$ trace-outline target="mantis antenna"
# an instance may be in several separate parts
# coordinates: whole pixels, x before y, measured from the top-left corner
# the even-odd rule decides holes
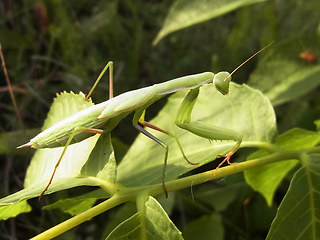
[[[225,80],[229,78],[240,68],[254,57],[267,48],[272,44],[273,44],[274,41],[273,41],[270,43],[269,44],[258,51],[246,60],[233,70],[225,79]]]

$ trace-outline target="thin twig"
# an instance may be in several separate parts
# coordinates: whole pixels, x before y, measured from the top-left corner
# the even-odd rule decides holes
[[[9,79],[9,78],[6,67],[4,57],[2,51],[2,47],[0,42],[0,54],[2,65],[1,63],[3,70],[4,74],[8,87],[11,99],[14,106],[15,113],[18,119],[19,124],[21,129],[23,129],[23,125],[21,116],[18,108],[17,105],[13,92],[10,80]]]

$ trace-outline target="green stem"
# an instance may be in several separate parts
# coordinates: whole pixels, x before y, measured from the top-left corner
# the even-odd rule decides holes
[[[84,222],[89,220],[98,215],[116,206],[129,200],[131,199],[123,198],[117,194],[114,195],[114,196],[84,212],[65,221],[32,238],[32,240],[44,240],[51,239],[63,233]]]
[[[255,159],[224,167],[219,169],[214,176],[215,169],[202,173],[175,180],[170,181],[165,183],[166,185],[168,192],[178,190],[203,183],[209,181],[220,178],[240,172],[255,167],[272,163],[278,161],[292,159],[298,159],[302,151],[285,151],[283,152],[275,153],[271,155],[264,157]],[[154,188],[148,193],[151,195],[157,194],[159,190]],[[162,188],[160,192],[163,192]]]
[[[111,195],[115,195],[118,191],[118,186],[117,184],[106,181],[100,178],[95,177],[91,176],[87,176],[87,178],[96,182],[97,182],[102,189]]]
[[[255,167],[272,163],[278,161],[293,159],[299,159],[301,154],[302,150],[294,150],[290,151],[285,151],[277,152],[273,154],[263,157],[259,158],[220,168],[214,175],[215,169],[194,175],[178,179],[173,180],[166,182],[166,187],[168,192],[176,191],[182,189],[216,179],[222,178],[226,176],[231,175]],[[147,192],[149,195],[156,196],[164,194],[162,184],[155,184],[146,186],[126,188],[127,187],[119,187],[119,194],[127,197],[132,199],[132,195],[138,195],[142,192]],[[308,153],[315,152],[320,152],[320,147],[309,149],[304,151]]]

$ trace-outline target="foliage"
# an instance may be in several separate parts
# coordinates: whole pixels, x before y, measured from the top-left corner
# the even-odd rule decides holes
[[[1,176],[4,180],[1,186],[0,215],[2,221],[0,238],[28,238],[48,229],[37,239],[48,239],[54,236],[64,239],[84,238],[90,236],[95,239],[126,239],[130,238],[151,239],[236,239],[240,237],[248,239],[319,239],[319,149],[320,136],[318,132],[320,119],[319,103],[320,66],[317,58],[320,54],[319,41],[320,6],[318,0],[309,0],[307,5],[303,0],[258,1],[178,0],[171,5],[171,1],[56,1],[5,2],[0,4],[1,18],[0,39],[8,71],[23,119],[23,124],[27,130],[20,129],[6,86],[1,86],[0,151],[3,157]],[[43,120],[55,92],[88,91],[95,78],[109,59],[115,61],[115,92],[120,93],[196,72],[232,70],[251,55],[272,41],[275,42],[233,75],[233,81],[248,85],[232,84],[229,95],[223,96],[210,86],[203,86],[191,118],[238,131],[244,136],[241,148],[231,160],[238,163],[221,168],[214,174],[219,160],[218,155],[226,153],[235,143],[231,141],[208,141],[176,127],[173,122],[178,108],[187,91],[182,91],[170,96],[162,109],[164,101],[151,106],[147,113],[147,119],[154,117],[151,123],[174,132],[179,138],[188,157],[201,166],[192,166],[186,163],[174,141],[161,133],[151,132],[169,144],[169,157],[165,181],[170,196],[165,200],[161,180],[164,150],[145,136],[136,136],[129,116],[112,133],[93,137],[69,147],[67,155],[59,166],[56,178],[47,193],[52,193],[39,203],[35,201],[47,183],[62,149],[56,148],[36,151],[28,168],[23,191],[21,184],[25,167],[23,160],[31,158],[31,151],[13,149],[34,135]],[[44,128],[75,112],[87,107],[82,94],[62,93],[57,96],[50,109]],[[102,83],[94,94],[95,102],[105,101],[107,89]],[[43,210],[38,209],[44,204]]]

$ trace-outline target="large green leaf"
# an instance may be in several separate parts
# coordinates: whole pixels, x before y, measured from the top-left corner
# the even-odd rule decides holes
[[[103,181],[107,181],[111,183],[116,183],[117,173],[117,166],[113,148],[110,133],[105,133],[107,134],[102,134],[96,143],[94,148],[91,153],[88,159],[81,169],[81,174],[83,177],[88,176],[95,176],[103,180]]]
[[[307,49],[302,47],[301,43],[307,43],[311,53],[316,55],[320,52],[319,43],[320,37],[315,35],[305,37],[287,41],[278,45],[272,45],[263,56],[254,72],[250,75],[249,85],[261,90],[265,95],[269,97],[274,106],[287,102],[305,94],[315,89],[320,84],[320,80],[319,76],[320,72],[320,64],[317,62],[308,62],[300,58],[299,55]]]
[[[106,239],[106,240],[123,239],[156,239],[162,240],[183,239],[181,233],[175,226],[170,219],[159,203],[152,197],[148,197],[147,201],[145,201],[141,207],[140,211],[120,224],[117,228],[114,229]]]
[[[84,99],[85,95],[81,92],[78,94],[76,94],[72,92],[68,93],[66,92],[62,92],[55,97],[49,111],[46,119],[43,125],[42,130],[44,130],[50,127],[56,123],[82,110],[92,106],[94,105],[90,97],[87,101]]]
[[[63,146],[58,148],[48,149],[41,149],[37,150],[33,157],[26,174],[25,183],[26,188],[48,182],[53,172],[53,170],[63,150]],[[95,136],[88,139],[75,144],[69,146],[58,168],[54,177],[55,181],[62,178],[70,178],[75,177],[79,174],[82,167],[87,160],[99,136]],[[48,192],[51,192],[50,188]]]
[[[282,181],[289,172],[297,165],[298,161],[294,160],[287,159],[286,161],[274,163],[251,169],[245,170],[245,178],[248,184],[255,190],[261,193],[265,198],[270,207],[276,190]],[[292,129],[287,132],[279,136],[277,140],[277,146],[282,149],[287,150],[293,150],[309,148],[314,146],[320,142],[320,136],[318,133],[301,129]],[[266,156],[269,154],[266,151],[260,150],[249,156],[249,160],[250,159]]]
[[[108,223],[105,227],[103,237],[101,237],[101,239],[106,238],[116,227],[127,219],[131,217],[135,214],[136,214],[137,210],[136,206],[134,202],[128,202],[120,206],[119,206],[117,210],[112,216],[113,217],[109,219]]]
[[[179,30],[208,20],[222,15],[232,11],[238,8],[251,4],[264,1],[265,0],[200,0],[196,1],[192,0],[176,0],[172,6],[165,20],[165,22],[162,28],[153,42],[153,44],[157,44],[162,38],[171,33]]]
[[[48,183],[49,182],[45,182],[37,184],[36,185],[25,188],[20,191],[10,195],[1,199],[0,200],[0,206],[10,205],[15,204],[23,200],[29,199],[33,198],[38,197],[45,188]],[[52,184],[54,190],[56,191],[74,187],[87,185],[92,186],[99,185],[96,181],[85,178],[78,178],[72,177],[74,178],[64,178],[55,180]],[[52,193],[50,187],[47,193]]]
[[[274,138],[276,134],[276,125],[274,111],[269,101],[258,91],[244,85],[231,84],[230,95],[223,96],[210,85],[202,87],[192,115],[192,119],[235,130],[243,135],[243,144],[255,141],[256,143],[267,142],[271,142]],[[232,141],[209,141],[177,127],[173,121],[177,113],[177,111],[187,91],[183,91],[173,95],[169,99],[167,104],[160,112],[156,118],[150,122],[163,129],[168,129],[175,133],[181,142],[184,150],[189,160],[201,163],[196,166],[187,164],[180,151],[175,141],[169,136],[151,130],[149,131],[169,145],[169,153],[168,164],[166,174],[166,180],[173,179],[188,171],[213,160],[220,154],[224,154],[236,143]],[[163,165],[164,155],[164,149],[156,143],[143,135],[139,135],[118,167],[118,181],[124,185],[129,186],[137,186],[157,183],[161,182],[161,173]]]
[[[320,209],[319,205],[320,193],[320,160],[319,156],[311,156],[310,159],[307,155],[304,160],[304,166],[294,175],[287,193],[279,207],[277,214],[273,222],[270,230],[266,239],[269,240],[280,240],[284,239],[297,240],[301,240],[305,239],[312,240],[320,239]]]
[[[63,146],[58,148],[48,149],[38,149],[31,161],[26,174],[25,183],[25,188],[48,182],[51,176],[56,163],[58,160],[63,150]],[[55,180],[63,178],[69,178],[76,177],[79,173],[81,168],[88,158],[99,136],[95,136],[78,143],[70,145],[67,150],[59,166],[55,175]],[[77,94],[64,92],[60,94],[55,98],[42,128],[43,131],[56,123],[77,112],[93,105],[92,101],[85,101],[83,93]]]

